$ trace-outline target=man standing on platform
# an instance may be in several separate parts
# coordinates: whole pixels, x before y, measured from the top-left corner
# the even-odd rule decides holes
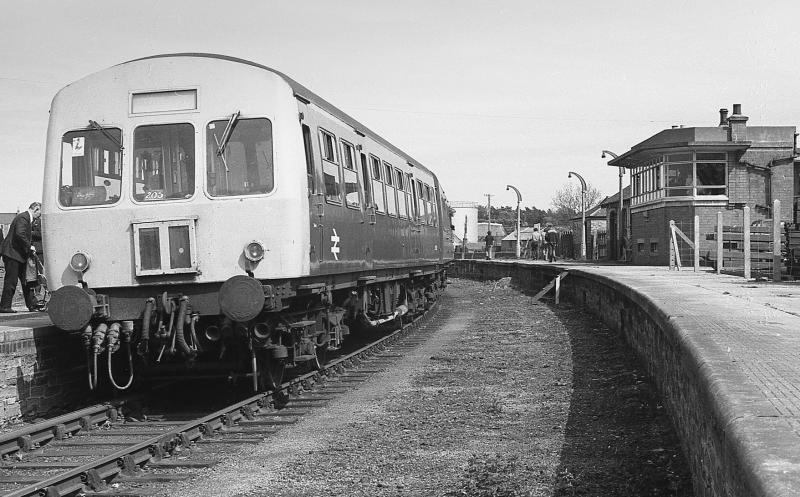
[[[26,271],[27,260],[35,250],[32,244],[32,233],[31,228],[33,220],[39,218],[41,214],[41,206],[40,202],[33,202],[26,211],[21,213],[14,218],[4,239],[0,246],[0,250],[5,268],[5,275],[2,293],[0,300],[0,313],[16,313],[11,307],[18,279],[21,284],[27,307],[31,311],[37,310],[37,305],[27,288]]]
[[[492,235],[491,230],[488,230],[485,238],[486,258],[487,260],[492,259],[493,255],[493,244],[494,238]]]

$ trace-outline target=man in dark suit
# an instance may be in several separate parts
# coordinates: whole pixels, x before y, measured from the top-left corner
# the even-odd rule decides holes
[[[41,206],[40,202],[33,202],[26,212],[21,213],[14,218],[4,239],[0,245],[0,250],[5,268],[5,275],[2,293],[0,300],[0,313],[16,313],[11,307],[18,279],[20,282],[28,309],[32,311],[37,310],[37,304],[27,289],[26,272],[27,260],[35,249],[32,245],[32,234],[31,229],[32,221],[40,217],[41,213]]]

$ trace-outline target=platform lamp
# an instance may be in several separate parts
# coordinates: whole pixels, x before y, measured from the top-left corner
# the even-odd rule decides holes
[[[622,253],[621,227],[623,207],[623,180],[624,168],[619,165],[619,189],[618,210],[616,226],[616,232],[615,234],[617,242],[617,252],[618,250],[617,259],[621,258]],[[601,158],[606,158],[606,154],[610,155],[613,159],[619,158],[617,154],[607,150],[603,150],[601,154]]]
[[[520,238],[521,234],[520,209],[520,204],[522,200],[521,194],[517,188],[512,185],[507,185],[506,191],[513,189],[517,196],[517,220],[516,231],[517,235],[516,240],[516,258],[519,259],[520,257]]]
[[[586,260],[586,233],[585,216],[586,212],[585,207],[585,199],[587,188],[585,181],[580,174],[570,171],[567,177],[571,178],[574,174],[581,182],[581,208],[582,214],[581,237],[581,260]]]

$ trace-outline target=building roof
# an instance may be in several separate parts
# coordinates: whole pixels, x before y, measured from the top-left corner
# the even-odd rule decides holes
[[[663,130],[635,145],[627,152],[609,161],[608,166],[631,168],[660,157],[666,153],[691,149],[702,149],[716,151],[743,151],[752,147],[765,148],[794,148],[796,126],[747,126],[748,117],[741,115],[741,105],[734,104],[734,114],[728,117],[726,109],[720,109],[720,122],[717,126],[692,127],[674,126],[670,129]]]
[[[587,210],[585,216],[587,220],[605,220],[607,216],[607,212],[603,205],[605,198],[601,203]],[[573,221],[582,222],[583,216],[579,213],[578,215],[574,216],[569,220]],[[618,192],[615,196],[618,198],[619,197]]]
[[[506,231],[501,223],[491,223],[491,228],[492,236],[496,239],[500,239],[506,235]],[[485,236],[488,230],[486,221],[477,223],[478,227],[478,233],[479,237]]]
[[[728,141],[728,128],[716,126],[714,127],[691,127],[685,128],[681,127],[664,130],[635,145],[627,152],[608,162],[608,166],[630,168],[669,152],[698,146],[713,147],[718,150],[745,150],[750,147],[752,141]],[[748,132],[755,128],[748,127]]]
[[[450,206],[453,208],[478,208],[480,204],[476,202],[470,201],[450,201]]]
[[[534,229],[533,227],[523,227],[520,231],[520,241],[526,241],[531,239]],[[502,241],[516,241],[516,229],[513,232],[503,238]]]
[[[602,200],[598,205],[603,207],[612,206],[618,204],[619,200],[619,191],[613,195]],[[623,197],[624,203],[628,203],[630,199],[630,193],[631,189],[629,185],[623,188]]]

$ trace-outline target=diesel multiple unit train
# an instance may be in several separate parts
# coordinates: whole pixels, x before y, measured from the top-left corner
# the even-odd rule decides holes
[[[337,108],[278,71],[245,60],[210,54],[171,54],[133,60],[96,73],[62,88],[53,99],[48,130],[43,199],[43,231],[47,277],[53,293],[47,310],[54,326],[81,334],[86,348],[91,389],[107,381],[120,390],[131,385],[136,371],[149,376],[240,377],[259,390],[275,388],[287,367],[313,368],[351,332],[396,324],[428,307],[445,284],[445,270],[453,255],[450,209],[438,179],[433,172]]]

